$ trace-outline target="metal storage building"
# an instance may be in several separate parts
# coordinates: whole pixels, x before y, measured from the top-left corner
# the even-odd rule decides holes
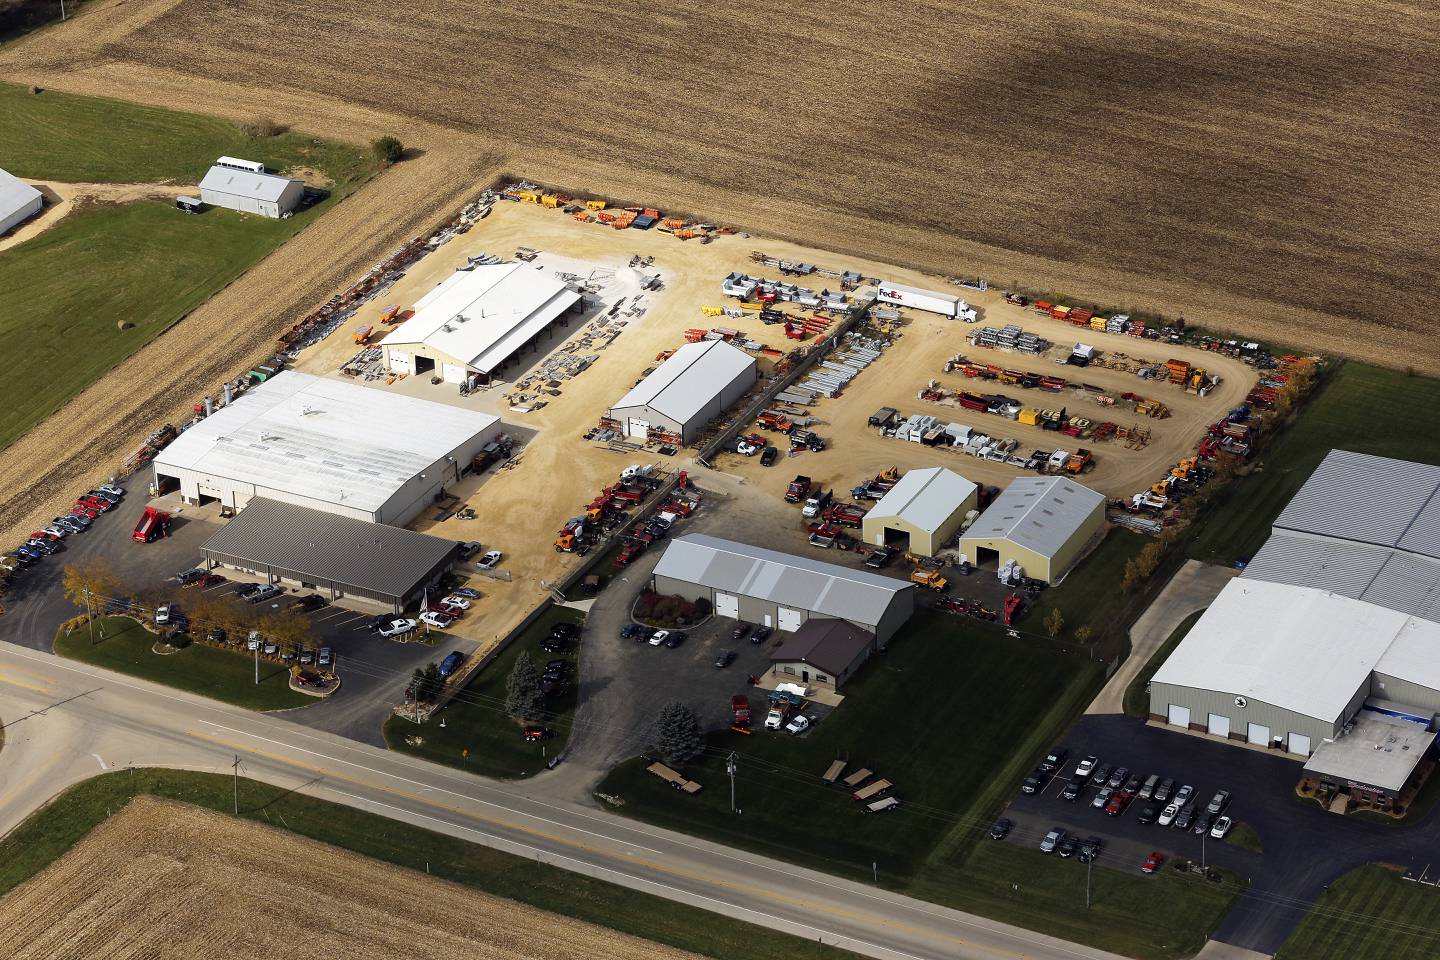
[[[304,181],[273,174],[217,164],[210,168],[199,184],[202,203],[272,218],[280,218],[294,209],[304,196]]]
[[[686,344],[623,396],[609,412],[609,416],[621,424],[626,436],[643,440],[651,427],[660,427],[681,437],[684,443],[689,444],[708,423],[743,397],[754,385],[758,376],[756,360],[746,353],[720,339]]]
[[[877,648],[876,635],[844,620],[811,618],[770,654],[771,669],[776,681],[797,680],[802,683],[837,690],[852,677]]]
[[[272,582],[323,591],[332,600],[344,597],[364,599],[398,611],[421,598],[426,588],[435,586],[454,563],[458,542],[258,497],[221,529],[209,537],[201,547],[207,568],[223,566],[261,575]]]
[[[907,535],[910,553],[922,556],[932,556],[946,545],[960,527],[966,514],[978,504],[978,486],[948,469],[936,467],[909,470],[864,517],[862,528],[865,542],[883,546],[897,535]]]
[[[1080,556],[1086,546],[1102,529],[1105,521],[1105,499],[1103,495],[1065,477],[1023,477],[1013,481],[986,509],[959,540],[960,557],[978,565],[988,552],[997,552],[1001,566],[1014,559],[1029,577],[1054,582],[1061,578]]]
[[[30,218],[39,214],[43,208],[43,196],[39,190],[15,177],[0,168],[0,235],[3,235]]]
[[[874,634],[881,648],[908,619],[914,611],[914,589],[910,583],[819,561],[705,535],[695,534],[673,539],[653,572],[653,587],[658,593],[711,601],[717,615],[774,627],[792,633],[812,618],[842,619]]]
[[[387,369],[397,374],[440,375],[446,383],[490,382],[520,350],[550,329],[567,311],[584,309],[581,294],[563,281],[528,264],[519,262],[484,265],[456,272],[416,302],[414,315],[380,342]]]
[[[237,511],[258,496],[370,522],[403,525],[435,500],[434,496],[468,469],[476,453],[501,432],[501,420],[489,414],[392,393],[339,380],[285,370],[189,428],[156,456],[152,468],[160,488],[177,484],[186,503],[218,502]]]

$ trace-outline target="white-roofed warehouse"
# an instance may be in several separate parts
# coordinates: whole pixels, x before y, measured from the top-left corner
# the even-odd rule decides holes
[[[842,619],[874,634],[881,648],[910,617],[914,609],[914,588],[907,582],[828,563],[696,533],[671,541],[654,570],[653,588],[662,595],[678,595],[692,601],[703,598],[709,601],[718,615],[793,632],[811,618]]]
[[[581,295],[561,280],[526,263],[500,263],[457,271],[415,303],[415,314],[381,342],[385,363],[390,372],[423,376],[440,375],[446,383],[489,382],[521,349],[544,333],[568,311],[583,308]]]
[[[184,500],[194,503],[215,501],[237,510],[259,496],[370,522],[403,525],[434,500],[437,493],[469,468],[475,455],[501,431],[501,420],[488,414],[293,371],[282,372],[186,430],[154,458],[155,479],[162,489],[177,484]]]
[[[201,201],[210,205],[273,218],[280,218],[295,208],[304,196],[305,185],[302,180],[217,163],[210,168],[199,184]]]
[[[40,191],[0,168],[0,235],[4,234],[23,222],[40,213],[43,207],[43,196]]]
[[[978,505],[977,485],[944,467],[909,470],[865,516],[862,526],[864,541],[883,546],[908,536],[908,551],[917,556],[934,556],[958,531],[967,513]]]
[[[643,441],[653,427],[678,435],[683,443],[689,444],[708,423],[735,403],[753,387],[757,378],[757,363],[749,354],[723,341],[712,340],[684,345],[620,399],[610,411],[609,417],[618,422],[626,435]]]
[[[1105,499],[1103,495],[1065,477],[1023,477],[1015,480],[994,500],[960,538],[959,547],[962,558],[978,565],[988,559],[988,554],[997,554],[1001,566],[1014,559],[1029,577],[1054,582],[1061,578],[1082,554],[1086,546],[1101,530],[1105,521]]]

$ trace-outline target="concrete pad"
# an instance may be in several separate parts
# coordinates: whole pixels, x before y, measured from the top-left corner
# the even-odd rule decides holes
[[[1272,956],[1210,939],[1196,956],[1194,960],[1268,960]]]

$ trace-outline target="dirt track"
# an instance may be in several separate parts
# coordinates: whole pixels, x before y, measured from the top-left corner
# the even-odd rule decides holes
[[[0,925],[10,960],[107,960],[111,958],[249,960],[334,960],[391,960],[398,957],[510,960],[682,960],[691,954],[482,893],[267,827],[170,801],[141,797],[108,819],[47,870],[0,899]]]

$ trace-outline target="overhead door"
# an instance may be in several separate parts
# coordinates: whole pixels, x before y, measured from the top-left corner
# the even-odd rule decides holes
[[[1171,704],[1168,707],[1167,720],[1169,724],[1188,728],[1190,721],[1190,708],[1178,705]]]
[[[1213,735],[1229,737],[1230,729],[1230,721],[1229,717],[1211,713],[1208,716],[1208,732]]]
[[[794,631],[799,629],[803,622],[804,618],[801,611],[782,607],[778,607],[778,628],[782,631]]]
[[[1248,723],[1248,742],[1253,745],[1268,746],[1270,741],[1270,727],[1255,723]]]
[[[1309,736],[1291,732],[1288,736],[1288,752],[1299,755],[1308,757],[1311,753],[1311,740]]]
[[[464,366],[447,363],[443,365],[443,380],[447,383],[460,384],[465,381],[468,371]]]
[[[646,438],[648,434],[649,424],[647,421],[632,417],[627,419],[626,435],[631,437]]]
[[[716,614],[722,617],[734,618],[739,619],[739,604],[737,596],[718,592],[715,594],[714,607]]]
[[[412,355],[406,352],[392,350],[389,354],[389,366],[391,371],[397,373],[410,373],[412,369]]]

